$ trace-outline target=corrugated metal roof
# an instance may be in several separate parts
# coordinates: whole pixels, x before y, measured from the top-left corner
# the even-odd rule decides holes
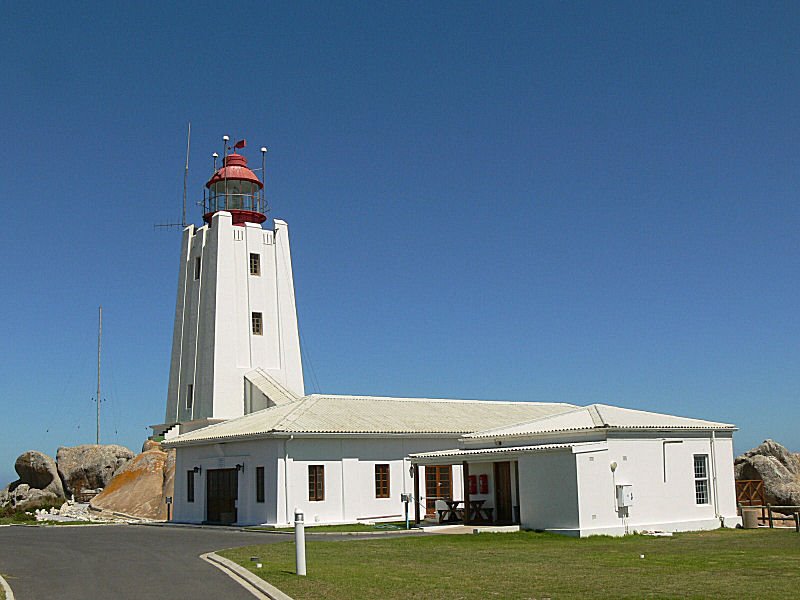
[[[265,395],[274,405],[280,405],[299,400],[301,398],[293,393],[278,382],[261,368],[257,368],[252,371],[245,373],[244,377]]]
[[[729,424],[676,416],[599,404],[594,404],[582,408],[543,417],[524,423],[466,434],[465,438],[485,438],[532,435],[603,428],[633,430],[637,429],[720,430],[733,430],[736,426]]]
[[[300,433],[415,434],[449,434],[456,435],[505,426],[575,409],[571,404],[472,400],[402,398],[360,396],[309,395],[295,402],[269,408],[238,418],[181,435],[163,444],[170,446],[236,438],[257,437],[272,433]]]
[[[558,444],[548,444],[506,447],[496,447],[464,450],[460,449],[455,449],[422,453],[417,453],[409,455],[413,462],[460,457],[466,458],[483,455],[508,454],[513,454],[528,453],[540,451],[563,449],[570,449],[579,444],[563,443]]]

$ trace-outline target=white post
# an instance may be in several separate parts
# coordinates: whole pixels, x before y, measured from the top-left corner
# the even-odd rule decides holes
[[[295,509],[295,534],[296,556],[296,574],[302,576],[306,576],[305,540],[304,525],[304,514],[301,509]]]

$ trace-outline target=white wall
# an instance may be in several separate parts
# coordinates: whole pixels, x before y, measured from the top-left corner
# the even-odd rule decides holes
[[[287,223],[274,220],[274,230],[266,230],[258,225],[233,226],[230,212],[217,212],[212,219],[212,225],[196,229],[192,225],[184,231],[165,423],[206,418],[233,418],[244,414],[244,373],[259,367],[297,395],[302,397],[304,390]],[[255,311],[263,315],[263,335],[252,335],[251,315]],[[251,252],[260,256],[261,275],[249,274],[249,260]],[[188,384],[194,385],[194,398],[192,410],[185,409]],[[194,277],[197,257],[202,261],[200,279]]]
[[[206,470],[214,468],[232,468],[238,463],[244,464],[244,471],[239,474],[238,524],[268,524],[285,525],[292,522],[294,508],[302,508],[307,523],[322,522],[333,523],[377,519],[403,519],[405,506],[400,500],[401,492],[413,493],[414,485],[407,456],[411,453],[448,449],[456,445],[456,438],[410,438],[396,437],[382,438],[330,437],[303,437],[291,439],[277,438],[177,448],[174,517],[175,521],[198,523],[206,519]],[[308,465],[324,465],[325,497],[323,501],[309,501],[308,496]],[[390,498],[375,498],[374,470],[376,464],[390,464]],[[264,504],[255,503],[255,466],[265,466],[266,496]],[[186,471],[200,465],[203,473],[195,478],[195,503],[186,503]],[[462,499],[463,483],[460,474],[461,468],[457,465],[454,470],[453,492],[456,499]],[[420,469],[420,495],[421,509],[424,515],[424,470]],[[410,518],[414,519],[414,506],[409,505]]]
[[[569,449],[558,450],[520,455],[519,460],[520,523],[522,528],[538,530],[543,529],[566,533],[575,533],[579,526],[577,478],[575,457]]]
[[[645,530],[678,531],[718,528],[722,516],[730,526],[737,522],[732,460],[732,448],[730,436],[715,442],[717,489],[715,496],[711,458],[711,442],[708,432],[701,435],[677,437],[656,436],[649,438],[645,436],[609,437],[606,451],[576,453],[581,535],[602,534],[616,535]],[[707,455],[709,466],[709,504],[696,504],[693,455]],[[620,484],[632,484],[635,499],[631,507],[618,509],[616,501],[616,486]],[[610,463],[617,463],[616,472],[611,470]]]
[[[278,468],[279,460],[282,456],[282,442],[278,440],[256,440],[245,442],[184,447],[177,449],[173,515],[173,519],[178,522],[200,523],[206,520],[206,483],[208,469],[233,468],[238,464],[244,464],[244,470],[238,473],[238,522],[252,524],[275,522],[279,497],[282,491],[278,486],[279,480]],[[259,465],[265,467],[265,502],[260,504],[256,500],[256,469]],[[187,472],[196,466],[201,467],[201,472],[195,475],[195,502],[189,503],[186,498],[187,482]]]

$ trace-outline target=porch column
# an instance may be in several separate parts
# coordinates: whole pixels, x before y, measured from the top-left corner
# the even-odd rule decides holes
[[[521,523],[521,505],[519,487],[519,469],[518,458],[514,463],[515,488],[516,498],[516,514],[512,515],[516,525]],[[512,502],[512,512],[514,511],[514,507]]]
[[[419,473],[419,465],[415,463],[413,465],[414,493],[414,504],[415,524],[419,525],[420,521],[420,507],[419,500],[420,496]]]
[[[468,524],[470,517],[469,474],[469,466],[467,461],[462,461],[462,474],[464,493],[464,516],[463,520],[464,524]]]

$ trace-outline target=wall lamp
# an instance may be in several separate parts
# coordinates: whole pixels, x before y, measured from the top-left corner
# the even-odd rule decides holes
[[[241,463],[237,464],[236,463],[236,467],[237,471],[244,471],[244,465]]]
[[[194,466],[193,471],[195,473],[200,474],[202,470],[202,467],[200,466]]]

